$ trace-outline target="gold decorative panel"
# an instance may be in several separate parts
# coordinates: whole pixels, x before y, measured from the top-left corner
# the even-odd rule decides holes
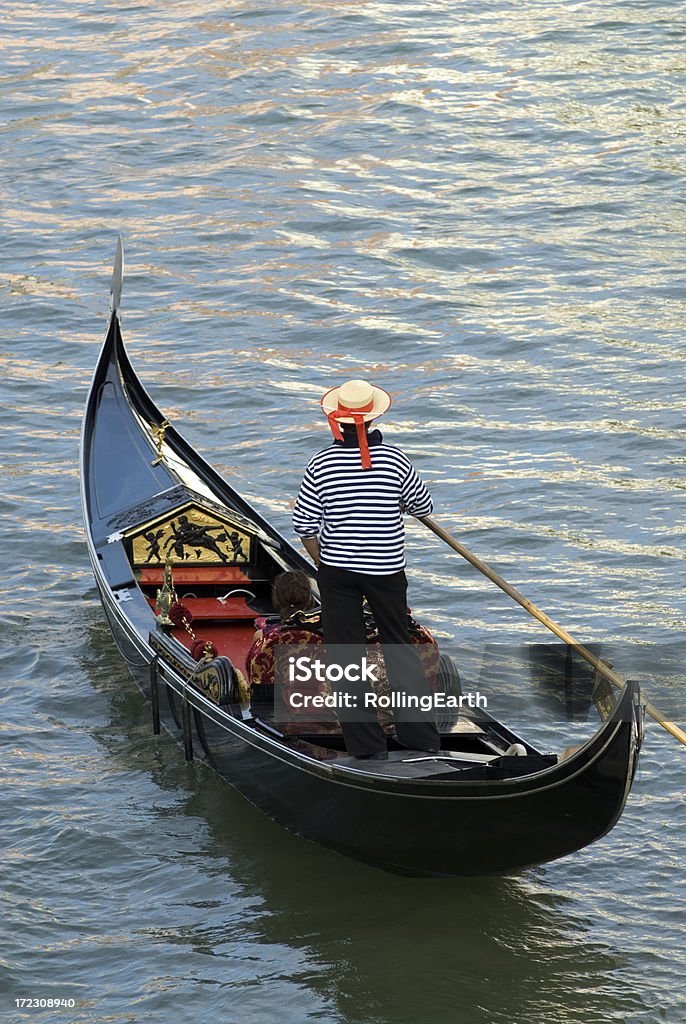
[[[204,509],[198,505],[189,504],[139,527],[127,535],[132,543],[134,567],[162,565],[167,561],[176,566],[209,565],[246,565],[250,563],[252,552],[252,536],[242,524],[232,521],[230,515],[222,516]]]

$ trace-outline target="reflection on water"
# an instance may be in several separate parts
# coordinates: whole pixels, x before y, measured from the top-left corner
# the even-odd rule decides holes
[[[575,954],[577,944],[589,940],[589,925],[575,914],[572,901],[551,895],[535,878],[458,880],[436,885],[430,881],[402,880],[363,870],[341,859],[295,848],[295,843],[274,844],[270,832],[252,834],[249,844],[228,825],[217,804],[208,805],[200,794],[187,801],[186,810],[209,821],[215,854],[229,856],[231,877],[265,899],[263,912],[250,923],[250,941],[283,943],[301,951],[305,968],[316,990],[330,997],[346,1020],[363,1022],[371,1020],[418,1021],[430,1005],[432,1014],[481,1021],[509,1021],[515,1006],[518,1021],[541,1020],[558,1005],[565,1005],[569,1021],[608,1018],[641,1005],[630,997],[617,999],[602,990],[602,978],[627,964],[624,956],[602,942],[592,943],[581,964]],[[198,925],[182,930],[179,938],[197,949],[221,945],[221,929]],[[590,999],[579,990],[587,986],[601,991]]]

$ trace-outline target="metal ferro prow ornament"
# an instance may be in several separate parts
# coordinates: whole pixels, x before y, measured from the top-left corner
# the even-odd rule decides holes
[[[163,459],[163,449],[166,431],[170,424],[166,419],[158,426],[153,426],[152,431],[157,451],[157,458],[150,464],[153,466],[160,464]]]
[[[165,626],[170,626],[174,625],[173,621],[169,618],[169,610],[176,601],[176,594],[173,581],[171,562],[167,561],[164,570],[163,584],[162,588],[157,591],[156,606],[160,611],[156,617],[158,624]]]

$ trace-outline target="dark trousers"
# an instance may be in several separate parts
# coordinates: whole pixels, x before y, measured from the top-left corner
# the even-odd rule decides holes
[[[323,632],[329,661],[348,662],[363,657],[366,646],[366,631],[363,614],[363,599],[367,600],[375,621],[384,650],[384,660],[391,692],[422,695],[430,693],[421,661],[412,644],[408,629],[407,598],[407,581],[404,571],[386,575],[375,575],[356,572],[319,563],[318,580],[321,599]],[[351,693],[358,700],[356,709],[339,709],[339,716],[348,753],[356,756],[376,753],[386,749],[386,737],[376,717],[376,708],[364,708],[364,693],[370,691],[367,682],[359,684],[346,682],[335,689]],[[437,750],[441,745],[433,712],[413,708],[394,710],[397,737],[403,745],[416,750]]]

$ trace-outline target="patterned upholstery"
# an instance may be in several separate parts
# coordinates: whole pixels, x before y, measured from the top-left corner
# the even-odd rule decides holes
[[[248,679],[253,697],[257,697],[256,687],[273,687],[275,668],[274,650],[277,645],[302,646],[323,645],[320,612],[311,612],[297,612],[284,622],[272,621],[265,617],[256,620],[256,633],[246,660]],[[437,644],[428,631],[409,616],[410,636],[413,644],[417,645],[430,689],[435,690],[440,655]],[[284,732],[297,732],[301,731],[325,733],[340,732],[340,727],[333,711],[319,710],[316,717],[324,719],[313,723],[311,710],[303,709],[301,725],[297,720],[280,724]],[[369,662],[378,665],[379,682],[372,685],[378,695],[389,695],[390,691],[383,664],[381,644],[373,620],[368,619],[367,641]],[[393,716],[390,711],[379,709],[377,715],[380,724],[386,732],[393,732]],[[306,687],[297,683],[298,690],[314,694],[324,692],[325,684],[314,682]],[[290,707],[287,716],[292,719],[297,713]]]

